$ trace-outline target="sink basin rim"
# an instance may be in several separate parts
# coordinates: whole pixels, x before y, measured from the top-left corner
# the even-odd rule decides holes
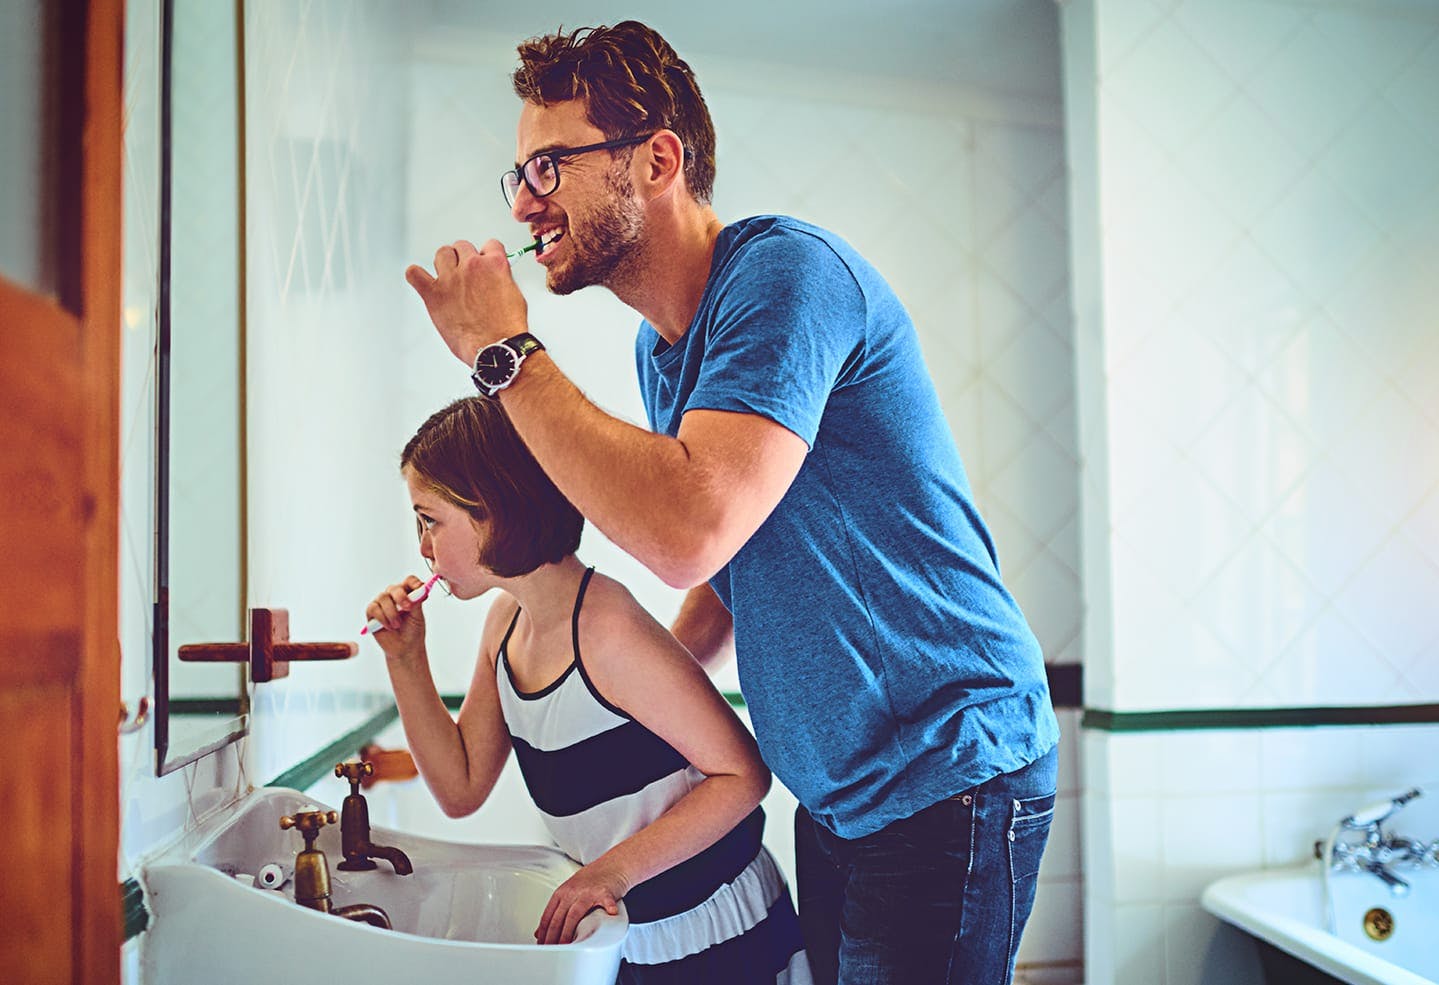
[[[230,809],[216,813],[142,867],[142,879],[154,914],[156,894],[165,892],[174,877],[218,895],[233,891],[256,894],[273,899],[245,899],[249,904],[290,908],[289,918],[328,928],[336,917],[294,903],[292,882],[288,893],[247,886],[213,859],[220,841],[253,815],[272,817],[278,835],[278,816],[302,809],[336,809],[318,803],[301,791],[282,787],[254,788]],[[374,841],[402,848],[420,870],[421,865],[442,865],[454,870],[495,868],[497,857],[521,870],[554,877],[556,870],[574,872],[580,866],[553,847],[538,845],[479,845],[450,842],[373,827]],[[560,945],[455,939],[380,928],[358,921],[344,921],[364,933],[380,934],[447,950],[568,951],[600,950],[616,947],[628,932],[628,922],[622,901],[618,917],[595,910],[580,923],[590,933],[570,944]],[[335,859],[329,850],[332,883],[353,885],[373,879],[411,879],[415,876],[397,876],[382,862],[378,869],[361,873],[336,871]],[[300,843],[299,834],[284,832],[295,839],[295,849],[287,854],[292,859]]]

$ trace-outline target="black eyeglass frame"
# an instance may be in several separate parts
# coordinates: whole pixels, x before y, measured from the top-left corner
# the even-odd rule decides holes
[[[570,148],[557,148],[536,153],[515,168],[504,171],[499,178],[503,195],[508,206],[512,208],[517,197],[521,181],[534,197],[543,198],[556,193],[560,184],[560,163],[563,159],[599,150],[611,150],[640,144],[652,138],[659,130],[646,135],[626,138]],[[553,187],[543,193],[537,190],[525,173],[530,163],[544,157],[549,157],[554,165],[555,178]],[[508,179],[512,176],[517,178],[512,190]]]

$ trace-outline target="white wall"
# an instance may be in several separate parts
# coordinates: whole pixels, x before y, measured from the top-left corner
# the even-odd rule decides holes
[[[1087,667],[1092,706],[1131,709],[1226,705],[1390,703],[1439,694],[1439,631],[1422,602],[1439,592],[1439,457],[1418,452],[1435,444],[1439,420],[1431,383],[1439,363],[1434,267],[1439,247],[1439,173],[1428,164],[1439,145],[1432,84],[1439,67],[1439,10],[1422,17],[1416,7],[1220,2],[1165,4],[1102,0],[1087,37],[1076,22],[1092,4],[1065,5],[1070,47],[1089,46],[1095,72],[1070,87],[1074,100],[1093,102],[1091,129],[1070,128],[1078,169],[1097,169],[1098,216],[1076,234],[1076,252],[1099,256],[1099,308],[1079,324],[1081,346],[1095,348],[1081,383],[1084,412],[1107,420],[1107,472],[1096,477],[1110,529],[1094,531],[1110,561],[1107,598],[1092,594],[1092,630],[1114,636]],[[1152,659],[1158,637],[1171,659]]]
[[[249,41],[247,162],[250,186],[248,418],[249,432],[250,604],[289,608],[292,640],[358,640],[365,606],[375,594],[410,570],[413,536],[403,487],[393,484],[394,458],[409,426],[396,409],[403,379],[396,338],[402,295],[402,194],[406,180],[405,33],[400,11],[387,4],[250,2],[246,6]],[[359,657],[342,663],[292,664],[289,679],[257,686],[251,755],[257,783],[287,769],[345,729],[316,727],[334,716],[353,725],[389,694],[388,679],[378,649],[364,639]]]
[[[1435,270],[1439,255],[1439,127],[1432,109],[1439,86],[1439,9],[1406,3],[1077,0],[1062,5],[1075,281],[1076,337],[1084,498],[1086,707],[1119,713],[1181,709],[1249,709],[1432,703],[1439,697],[1439,631],[1429,605],[1439,589],[1439,411],[1432,382],[1439,367]],[[1367,800],[1434,778],[1437,771],[1401,751],[1434,741],[1439,728],[1423,726],[1085,734],[1088,972],[1092,982],[1250,981],[1254,971],[1247,946],[1197,907],[1198,892],[1210,878],[1240,869],[1299,861],[1333,821]]]

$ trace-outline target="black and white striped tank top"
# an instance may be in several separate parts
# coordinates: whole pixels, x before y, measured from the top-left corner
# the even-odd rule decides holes
[[[522,692],[515,682],[506,652],[519,612],[507,630],[497,655],[497,681],[501,707],[526,786],[558,848],[585,865],[652,822],[705,778],[677,750],[600,694],[585,669],[579,646],[579,613],[593,568],[581,580],[572,617],[573,661],[558,678],[537,692]],[[673,961],[742,935],[763,920],[769,908],[786,889],[777,865],[762,847],[763,813],[757,808],[710,848],[631,889],[624,899],[631,926],[624,956],[633,963],[651,964]]]

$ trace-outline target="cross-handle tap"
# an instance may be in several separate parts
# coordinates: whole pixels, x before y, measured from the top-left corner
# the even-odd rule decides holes
[[[314,844],[322,828],[336,823],[339,819],[335,811],[311,810],[280,817],[279,825],[282,830],[297,829],[304,839],[304,849],[296,855],[294,876],[295,901],[301,905],[327,913],[332,911],[329,873],[326,857]]]
[[[351,793],[343,799],[341,815],[341,836],[344,858],[337,867],[345,871],[367,871],[377,868],[374,858],[382,858],[389,862],[397,875],[407,875],[413,872],[412,864],[404,852],[397,848],[372,844],[367,801],[360,792],[361,781],[374,773],[373,763],[367,762],[337,763],[334,775],[347,779],[351,786]]]
[[[390,918],[382,908],[369,904],[355,904],[335,908],[332,903],[330,878],[326,856],[313,845],[322,828],[337,823],[340,817],[333,811],[310,810],[280,817],[281,830],[298,829],[303,837],[305,847],[296,857],[294,874],[295,902],[306,907],[354,921],[361,922],[386,929],[391,929]]]
[[[1439,840],[1429,843],[1390,834],[1384,828],[1384,823],[1412,800],[1423,794],[1416,788],[1395,797],[1365,807],[1339,821],[1328,839],[1315,844],[1315,855],[1324,861],[1329,871],[1363,871],[1373,875],[1385,883],[1396,897],[1408,894],[1410,884],[1394,873],[1392,867],[1398,865],[1439,865]],[[1343,839],[1344,832],[1359,832],[1363,840]]]
[[[1423,795],[1419,788],[1413,788],[1388,800],[1368,805],[1340,821],[1340,828],[1347,830],[1361,831],[1365,833],[1367,843],[1377,847],[1383,840],[1382,824],[1411,801]]]

